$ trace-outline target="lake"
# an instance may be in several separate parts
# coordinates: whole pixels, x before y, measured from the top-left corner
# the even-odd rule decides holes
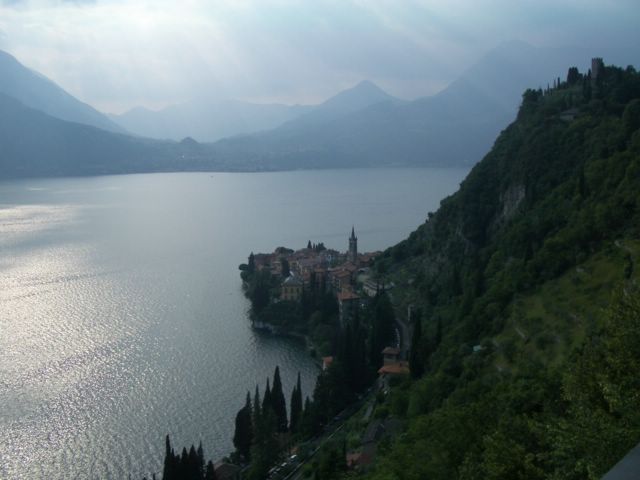
[[[288,400],[298,371],[302,373],[303,395],[311,395],[318,368],[301,343],[252,331],[238,269],[250,252],[269,252],[280,246],[302,248],[311,240],[345,252],[353,224],[359,239],[359,252],[381,250],[405,238],[438,206],[441,199],[455,191],[468,170],[427,168],[308,171],[268,173],[185,173],[0,181],[0,479],[134,478],[161,471],[166,433],[177,448],[202,441],[206,458],[217,459],[231,452],[234,416],[243,405],[247,390],[262,389],[277,364],[281,369],[285,396]]]

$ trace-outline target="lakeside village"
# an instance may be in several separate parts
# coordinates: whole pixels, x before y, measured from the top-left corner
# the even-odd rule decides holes
[[[336,350],[333,332],[318,326],[317,322],[332,323],[331,314],[337,313],[337,324],[332,326],[342,329],[370,305],[371,300],[382,292],[389,293],[394,284],[378,280],[372,268],[374,260],[383,252],[358,253],[358,240],[354,226],[348,239],[348,250],[344,253],[325,247],[323,243],[314,244],[309,240],[306,247],[295,251],[285,247],[278,247],[271,253],[250,253],[248,263],[240,265],[246,294],[252,303],[252,323],[254,328],[281,335],[299,336],[311,342],[313,355],[320,354],[324,371],[333,360],[332,351]],[[388,349],[398,349],[397,356],[401,357],[400,331],[396,331]],[[308,313],[318,307],[315,318]],[[310,317],[307,324],[304,317]]]
[[[367,471],[374,463],[377,451],[402,429],[402,422],[396,414],[407,407],[407,397],[404,393],[411,372],[409,364],[423,365],[419,359],[411,357],[409,363],[407,340],[421,342],[421,328],[415,328],[410,338],[408,329],[396,316],[389,296],[393,286],[377,280],[374,261],[381,252],[358,254],[358,240],[352,227],[346,254],[309,241],[306,248],[295,250],[279,247],[272,253],[250,253],[247,263],[239,266],[246,296],[251,300],[251,315],[254,326],[277,334],[294,335],[308,340],[322,365],[313,392],[303,392],[299,374],[287,405],[278,366],[262,391],[259,386],[249,385],[244,405],[236,414],[233,441],[235,451],[218,462],[205,464],[201,447],[175,452],[167,436],[162,480],[194,479],[216,480],[276,480],[295,479],[332,480],[349,471]]]
[[[264,312],[264,307],[281,302],[303,303],[313,296],[333,295],[337,303],[339,321],[342,326],[353,317],[355,311],[365,306],[368,298],[374,297],[381,288],[390,289],[393,285],[383,286],[371,278],[370,271],[373,260],[382,252],[358,253],[358,241],[353,226],[348,242],[348,251],[344,253],[325,248],[323,243],[313,244],[309,240],[307,247],[296,251],[280,246],[272,253],[249,254],[248,264],[240,266],[241,271],[249,273],[258,272],[265,280],[270,277],[264,284],[270,287],[268,299],[265,292],[257,292],[245,281],[248,296],[252,301],[254,327],[279,334],[290,334],[290,325],[283,325],[282,319],[273,318],[268,310]],[[243,274],[243,281],[249,276]]]
[[[405,338],[403,343],[389,295],[394,286],[379,280],[373,262],[382,252],[360,253],[354,227],[348,240],[348,250],[343,253],[309,241],[304,249],[294,250],[279,246],[273,253],[250,253],[247,263],[240,266],[246,296],[251,300],[253,326],[273,333],[303,337],[312,344],[312,353],[321,359],[322,369],[313,392],[303,401],[299,380],[291,395],[289,421],[277,367],[271,387],[268,379],[262,401],[258,389],[252,398],[248,392],[245,406],[238,412],[234,442],[237,449],[231,459],[244,466],[244,477],[252,479],[279,479],[299,470],[295,478],[310,478],[312,470],[315,479],[334,478],[341,472],[349,470],[365,470],[372,465],[379,441],[398,431],[401,425],[380,404],[392,384],[404,381],[410,372]],[[272,426],[267,428],[256,417],[273,410]],[[327,441],[340,429],[344,430],[339,440]],[[310,459],[310,451],[320,452]]]

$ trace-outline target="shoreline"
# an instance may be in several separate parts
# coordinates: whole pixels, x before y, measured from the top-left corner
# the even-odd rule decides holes
[[[276,326],[270,323],[258,321],[250,318],[251,325],[251,329],[271,335],[284,338],[290,338],[298,340],[304,343],[305,350],[314,361],[320,370],[322,367],[321,357],[318,357],[318,348],[311,339],[309,335],[293,332],[283,332]],[[256,326],[256,322],[261,325]]]

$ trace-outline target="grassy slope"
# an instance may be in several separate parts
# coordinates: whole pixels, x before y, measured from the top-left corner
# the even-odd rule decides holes
[[[510,369],[517,368],[519,358],[524,357],[533,358],[538,362],[556,367],[562,364],[573,351],[583,343],[588,332],[593,330],[597,314],[607,308],[611,300],[612,291],[625,280],[623,274],[627,253],[630,252],[635,265],[640,261],[640,241],[632,238],[610,243],[587,260],[568,271],[558,278],[545,283],[533,291],[517,297],[508,306],[509,315],[503,331],[493,337],[498,346],[495,358],[495,365]],[[509,359],[504,350],[505,344],[513,347],[514,355]],[[636,270],[632,276],[632,281],[640,282],[640,273]]]

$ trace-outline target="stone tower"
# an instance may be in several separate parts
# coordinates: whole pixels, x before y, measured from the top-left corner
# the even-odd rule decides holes
[[[354,227],[352,227],[352,230],[351,235],[349,238],[349,248],[347,258],[348,256],[348,260],[357,265],[357,238],[355,235]]]

